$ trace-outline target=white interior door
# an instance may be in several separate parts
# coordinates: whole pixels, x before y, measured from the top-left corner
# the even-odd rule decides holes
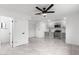
[[[28,42],[28,21],[26,20],[18,20],[15,22],[13,22],[13,36],[12,34],[13,38],[12,37],[13,42],[11,43],[13,43],[13,47],[15,47],[23,44],[27,44]]]

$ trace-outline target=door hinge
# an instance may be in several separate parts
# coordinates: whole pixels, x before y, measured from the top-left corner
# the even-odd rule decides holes
[[[12,42],[12,49],[13,47],[13,40]]]

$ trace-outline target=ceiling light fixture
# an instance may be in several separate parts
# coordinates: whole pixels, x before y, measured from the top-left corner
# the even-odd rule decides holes
[[[48,15],[45,13],[43,13],[42,16],[45,17]]]

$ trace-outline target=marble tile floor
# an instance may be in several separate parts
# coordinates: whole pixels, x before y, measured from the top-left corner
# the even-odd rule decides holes
[[[0,55],[79,55],[79,46],[71,45],[65,43],[63,39],[62,40],[56,39],[44,39],[34,38],[30,38],[29,40],[29,44],[26,44],[15,47],[16,48],[12,48],[7,44],[2,44],[2,47],[0,49]]]

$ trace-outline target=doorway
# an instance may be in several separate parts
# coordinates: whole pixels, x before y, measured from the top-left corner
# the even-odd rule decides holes
[[[12,18],[10,17],[4,16],[0,16],[0,36],[1,34],[0,39],[0,46],[2,47],[7,45],[10,46],[10,40],[12,36],[11,34],[12,32]]]

